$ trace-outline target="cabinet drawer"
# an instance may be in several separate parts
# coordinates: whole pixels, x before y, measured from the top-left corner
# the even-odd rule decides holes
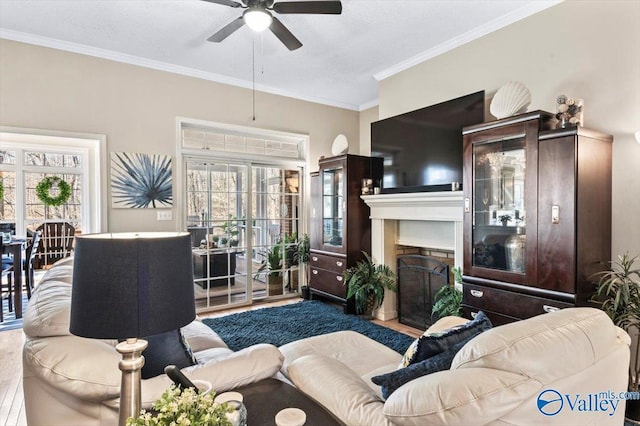
[[[312,267],[334,272],[338,274],[342,274],[346,269],[346,258],[320,254],[312,252],[310,253],[309,262]]]
[[[463,303],[468,306],[476,307],[482,310],[486,310],[521,319],[529,318],[541,314],[557,310],[574,306],[573,304],[504,290],[464,283],[463,286]]]
[[[481,309],[471,306],[463,305],[462,308],[462,316],[469,319],[473,319],[480,310],[482,310],[489,319],[494,327],[497,326],[506,324],[517,321],[520,319],[509,316],[494,312],[489,310]]]
[[[344,284],[344,277],[340,274],[325,270],[316,268],[312,266],[311,269],[310,288],[316,290],[322,291],[338,297],[344,299],[346,298],[346,292],[347,288]]]

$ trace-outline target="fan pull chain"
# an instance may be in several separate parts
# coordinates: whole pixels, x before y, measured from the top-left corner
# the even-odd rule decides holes
[[[253,113],[252,120],[254,121],[256,120],[255,107],[255,34],[252,40],[252,109]]]

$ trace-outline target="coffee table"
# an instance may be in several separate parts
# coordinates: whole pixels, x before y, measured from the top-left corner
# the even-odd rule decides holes
[[[306,421],[305,426],[320,426],[345,425],[343,423],[320,405],[294,387],[282,381],[270,378],[233,390],[242,393],[244,404],[247,409],[247,425],[254,426],[275,426],[275,415],[284,408],[299,408],[306,413]]]

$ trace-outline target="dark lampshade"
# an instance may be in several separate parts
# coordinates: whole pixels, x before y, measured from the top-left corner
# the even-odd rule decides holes
[[[164,233],[135,233],[89,234],[76,237],[75,245],[70,323],[70,332],[75,335],[92,338],[121,339],[144,337],[180,328],[195,319],[195,309],[191,241],[189,233],[168,232]]]

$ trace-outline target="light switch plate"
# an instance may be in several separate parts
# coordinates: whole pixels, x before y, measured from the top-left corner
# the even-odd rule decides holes
[[[168,221],[172,220],[172,211],[170,210],[161,210],[157,211],[157,220],[160,221]]]

